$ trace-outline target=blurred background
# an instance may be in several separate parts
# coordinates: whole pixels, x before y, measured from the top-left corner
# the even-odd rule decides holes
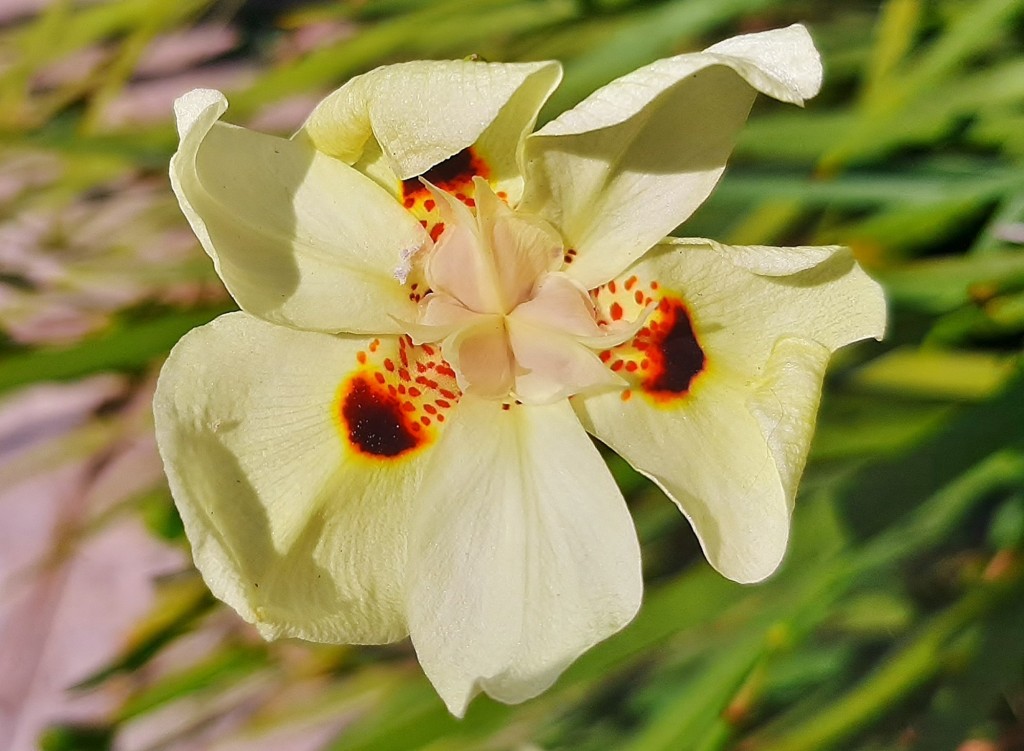
[[[822,749],[1008,751],[1024,749],[1024,186],[1024,0],[901,0],[835,3],[811,0],[377,0],[320,3],[193,0],[0,0],[0,749],[175,751],[461,750],[818,751]],[[739,244],[847,244],[887,290],[892,312],[888,338],[844,350],[833,361],[811,460],[798,500],[792,548],[781,572],[766,584],[744,588],[711,571],[685,522],[656,488],[611,458],[642,537],[647,588],[643,609],[633,625],[585,655],[544,696],[512,708],[479,697],[461,723],[450,718],[420,671],[407,642],[375,649],[264,641],[208,593],[195,572],[155,454],[150,403],[156,371],[179,336],[233,307],[177,208],[165,172],[176,142],[171,121],[172,99],[195,86],[225,89],[232,122],[287,135],[320,97],[352,75],[386,62],[420,58],[561,59],[567,76],[542,117],[548,119],[609,80],[656,58],[701,48],[736,33],[796,23],[807,23],[825,57],[826,88],[804,111],[760,99],[718,192],[680,232]]]

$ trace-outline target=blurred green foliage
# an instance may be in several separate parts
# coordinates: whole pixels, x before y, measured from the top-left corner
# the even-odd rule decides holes
[[[153,748],[182,747],[230,712],[237,720],[224,734],[250,738],[332,720],[337,726],[323,747],[332,751],[503,749],[816,751],[827,749],[1018,749],[1024,746],[1024,376],[1024,0],[895,0],[834,4],[797,0],[403,0],[301,4],[276,14],[209,0],[125,0],[79,4],[58,0],[0,30],[0,159],[10,162],[27,154],[52,160],[57,176],[0,202],[3,219],[83,201],[116,202],[129,181],[159,181],[158,198],[141,221],[153,231],[184,228],[162,176],[175,143],[168,110],[142,122],[112,123],[104,113],[146,75],[138,70],[155,39],[213,24],[241,30],[237,43],[212,61],[252,65],[249,74],[229,92],[231,121],[252,122],[286,99],[322,94],[356,73],[393,60],[474,55],[496,60],[558,58],[565,63],[565,82],[544,114],[549,118],[613,78],[661,56],[700,48],[730,34],[802,21],[809,25],[826,59],[826,89],[803,112],[760,100],[718,192],[681,231],[734,243],[847,245],[888,290],[892,320],[887,340],[846,349],[833,362],[813,453],[796,510],[791,551],[781,573],[762,585],[746,588],[724,580],[708,568],[684,522],[657,490],[615,459],[609,459],[633,509],[642,541],[649,590],[635,623],[582,657],[547,694],[515,708],[478,698],[463,721],[452,720],[419,671],[407,643],[380,649],[260,642],[243,628],[224,629],[201,654],[178,667],[156,671],[146,667],[179,640],[210,628],[224,613],[190,571],[160,583],[157,607],[136,629],[118,660],[71,691],[89,692],[129,676],[120,709],[95,726],[55,725],[41,741],[46,749],[103,749],[146,715],[185,705],[189,720]],[[161,294],[170,283],[215,284],[194,243],[188,256],[153,272],[133,257],[123,263],[150,291],[111,311],[95,330],[56,343],[10,335],[0,343],[0,391],[116,369],[146,379],[178,336],[231,306],[222,293],[176,302]],[[184,545],[165,487],[158,486],[127,504],[159,535]],[[84,74],[54,81],[44,71],[89,49],[102,49],[101,62]],[[0,283],[22,290],[31,306],[36,283],[0,269]],[[110,433],[99,430],[75,444],[77,451],[100,451]],[[209,64],[189,69],[190,85],[203,85]],[[323,41],[301,47],[291,42],[319,30]],[[116,409],[96,418],[106,426],[119,419]]]

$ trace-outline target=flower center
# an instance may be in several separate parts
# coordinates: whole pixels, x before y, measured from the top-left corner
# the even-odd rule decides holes
[[[440,341],[443,356],[452,366],[462,391],[491,399],[546,403],[595,388],[622,388],[627,384],[601,361],[596,352],[629,339],[639,327],[639,323],[598,324],[593,304],[585,289],[561,271],[567,253],[557,232],[537,218],[517,214],[493,193],[485,180],[475,179],[475,212],[449,194],[429,185],[445,227],[424,262],[424,272],[431,291],[419,303],[418,319],[411,332],[417,343]]]

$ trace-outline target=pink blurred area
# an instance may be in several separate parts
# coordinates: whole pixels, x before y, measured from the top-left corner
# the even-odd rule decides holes
[[[157,362],[142,375],[97,374],[69,383],[40,383],[0,393],[0,751],[37,750],[40,734],[55,726],[116,727],[115,751],[280,751],[313,751],[324,746],[352,716],[344,712],[310,713],[304,709],[325,690],[323,669],[303,646],[265,645],[248,625],[224,607],[204,614],[138,668],[82,689],[75,686],[111,666],[139,643],[141,624],[160,615],[169,584],[185,580],[201,587],[183,542],[169,543],[145,525],[142,500],[155,497],[171,512],[153,434],[151,403]],[[134,312],[224,304],[227,295],[178,209],[163,166],[137,165],[132,160],[25,143],[0,153],[0,342],[16,353],[69,345],[88,346],[88,338],[132,322]],[[46,61],[28,81],[30,104],[23,128],[35,129],[50,100],[89,110],[91,137],[170,127],[173,99],[196,87],[242,90],[253,82],[258,62],[238,53],[242,40],[226,13],[214,13],[200,24],[153,38],[120,84],[94,97],[105,74],[117,67],[124,40],[114,35]],[[140,693],[217,655],[227,644],[274,650],[274,671],[257,671],[233,685],[182,697],[119,722],[119,713]],[[262,108],[253,119],[265,130],[288,134],[302,122],[319,97],[303,95]],[[341,24],[322,24],[290,34],[271,54],[295,56],[352,32]],[[52,0],[0,0],[0,25],[13,30],[54,6]],[[101,0],[73,0],[72,6],[97,4]]]
[[[117,375],[100,375],[72,385],[37,385],[0,401],[0,629],[0,728],[0,747],[10,751],[32,750],[41,731],[52,723],[101,721],[120,700],[114,691],[75,692],[69,688],[104,667],[127,646],[134,625],[153,607],[155,578],[180,570],[186,563],[184,552],[156,539],[128,508],[118,509],[160,480],[160,468],[150,432],[145,427],[146,397]],[[121,417],[111,426],[97,426],[95,416],[100,408],[126,400]]]

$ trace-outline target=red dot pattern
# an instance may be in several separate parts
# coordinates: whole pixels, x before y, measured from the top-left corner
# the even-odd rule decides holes
[[[436,345],[415,345],[407,334],[395,339],[375,339],[363,350],[356,354],[353,372],[346,377],[339,388],[335,414],[342,437],[356,454],[377,461],[398,459],[413,454],[436,438],[437,432],[461,397],[454,371],[441,355]]]
[[[651,305],[654,309],[632,339],[622,344],[599,353],[600,360],[629,383],[629,387],[621,392],[621,400],[628,401],[638,392],[657,405],[666,406],[678,403],[689,395],[695,382],[707,369],[708,361],[695,329],[692,313],[683,296],[663,289],[657,280],[643,280],[636,274],[623,279],[612,280],[590,292],[598,313],[599,323],[636,320]]]

